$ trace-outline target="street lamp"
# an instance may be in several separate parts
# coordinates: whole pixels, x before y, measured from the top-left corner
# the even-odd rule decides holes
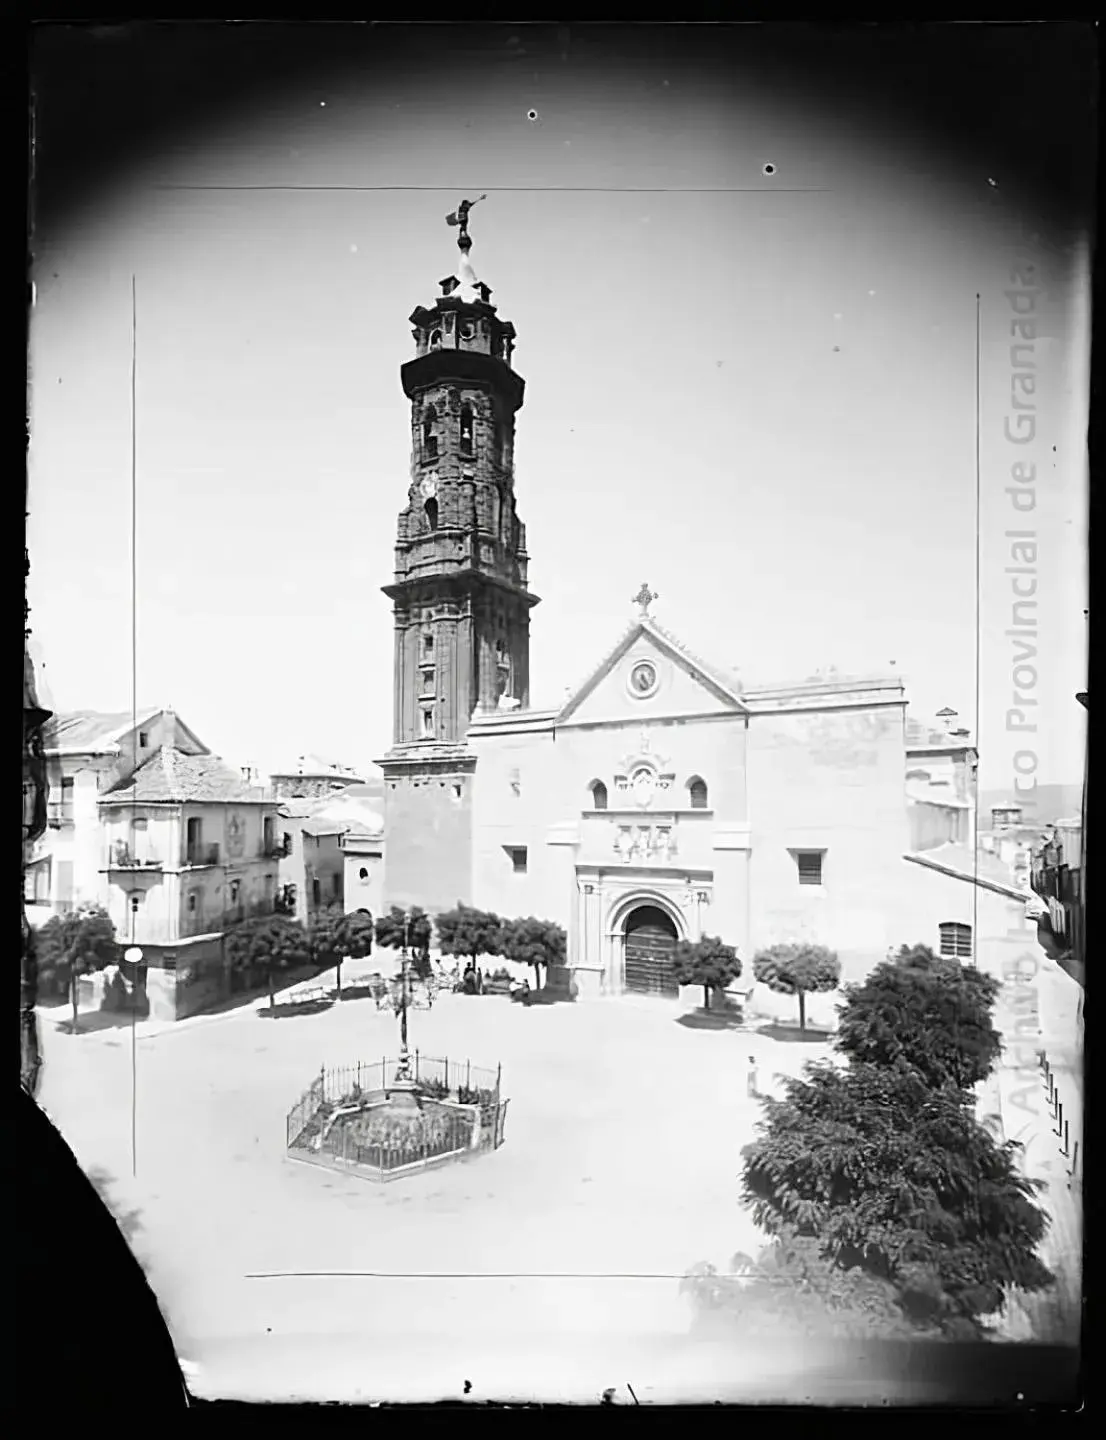
[[[401,1050],[395,1080],[407,1082],[411,1080],[408,1046],[407,1012],[408,1006],[407,981],[408,950],[410,919],[410,913],[405,911],[403,918],[403,940],[401,952],[401,983],[399,1009],[401,1020]]]

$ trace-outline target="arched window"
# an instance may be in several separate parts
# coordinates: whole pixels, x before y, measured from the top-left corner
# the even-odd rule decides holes
[[[958,922],[944,922],[939,925],[940,953],[944,957],[969,958],[973,955],[972,930],[970,925]]]
[[[593,808],[596,810],[606,810],[608,807],[608,794],[606,786],[602,781],[596,780],[589,786],[592,797]]]
[[[424,509],[429,528],[432,532],[437,530],[438,523],[438,502],[435,498],[430,498],[425,501]]]
[[[422,433],[424,457],[430,459],[438,458],[438,441],[434,431],[434,427],[437,421],[437,415],[434,406],[429,406],[424,415]]]
[[[442,347],[442,331],[436,328],[431,334],[429,338],[429,349],[434,350]]]
[[[699,776],[693,776],[688,782],[689,801],[691,809],[708,809],[708,790],[705,782]]]
[[[474,421],[473,412],[469,404],[461,407],[460,418],[460,436],[461,454],[466,455],[472,455],[474,446]]]

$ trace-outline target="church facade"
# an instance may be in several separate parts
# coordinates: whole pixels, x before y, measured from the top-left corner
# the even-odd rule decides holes
[[[632,622],[579,688],[558,709],[534,710],[529,695],[529,615],[539,599],[528,589],[526,535],[515,504],[514,435],[525,384],[512,365],[515,329],[500,319],[471,267],[466,225],[459,242],[462,261],[435,304],[411,315],[416,354],[400,371],[411,406],[412,464],[406,505],[399,517],[394,580],[384,591],[393,602],[395,630],[394,746],[380,762],[385,778],[384,902],[436,912],[462,901],[509,916],[536,915],[564,924],[580,990],[675,993],[670,957],[677,940],[717,934],[746,958],[770,943],[807,937],[837,949],[846,979],[862,974],[894,945],[926,938],[895,933],[897,898],[910,883],[905,692],[900,677],[828,678],[754,690],[693,654],[650,614],[655,596],[643,585]]]

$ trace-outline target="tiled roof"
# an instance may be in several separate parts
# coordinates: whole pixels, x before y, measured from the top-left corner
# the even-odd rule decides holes
[[[739,677],[705,661],[692,651],[680,640],[651,617],[647,617],[644,624],[661,637],[675,650],[681,654],[705,675],[731,694],[740,695],[743,687]]]
[[[1016,886],[1010,867],[988,852],[980,849],[974,860],[971,847],[961,844],[949,843],[924,851],[912,853],[903,858],[973,884],[976,879],[988,888],[1000,887],[1012,896],[1030,893]]]
[[[272,803],[270,798],[256,787],[248,785],[240,775],[214,755],[187,755],[170,747],[163,747],[137,770],[131,779],[115,787],[103,797],[100,804],[118,804],[164,802],[205,802]]]
[[[44,739],[47,749],[59,748],[92,753],[113,747],[118,736],[130,729],[134,721],[134,713],[130,710],[123,712],[85,711],[57,713],[46,728]],[[159,707],[148,707],[137,711],[138,724],[161,712]]]

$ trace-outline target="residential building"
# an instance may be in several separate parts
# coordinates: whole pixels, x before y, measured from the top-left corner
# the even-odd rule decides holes
[[[153,1014],[171,1018],[195,1012],[227,993],[222,938],[227,927],[252,915],[275,912],[278,868],[277,803],[210,753],[191,754],[164,743],[155,754],[97,798],[101,825],[100,871],[106,882],[106,906],[121,940],[141,947],[148,970],[147,990]]]
[[[287,801],[280,809],[281,843],[280,882],[283,905],[305,923],[317,909],[336,905],[348,911],[368,909],[373,916],[379,913],[382,894],[382,842],[383,820],[372,785],[360,782],[314,800]]]
[[[136,712],[110,713],[87,711],[57,713],[45,728],[43,740],[49,781],[46,831],[33,843],[25,878],[28,920],[36,926],[83,903],[106,903],[99,800],[105,793],[127,779],[165,744],[188,756],[206,756],[211,752],[169,707],[147,707]]]
[[[279,878],[281,909],[307,925],[320,910],[333,907],[344,908],[344,884],[345,864],[340,842],[344,829],[342,822],[316,815],[311,801],[286,802],[279,810],[280,840]]]

